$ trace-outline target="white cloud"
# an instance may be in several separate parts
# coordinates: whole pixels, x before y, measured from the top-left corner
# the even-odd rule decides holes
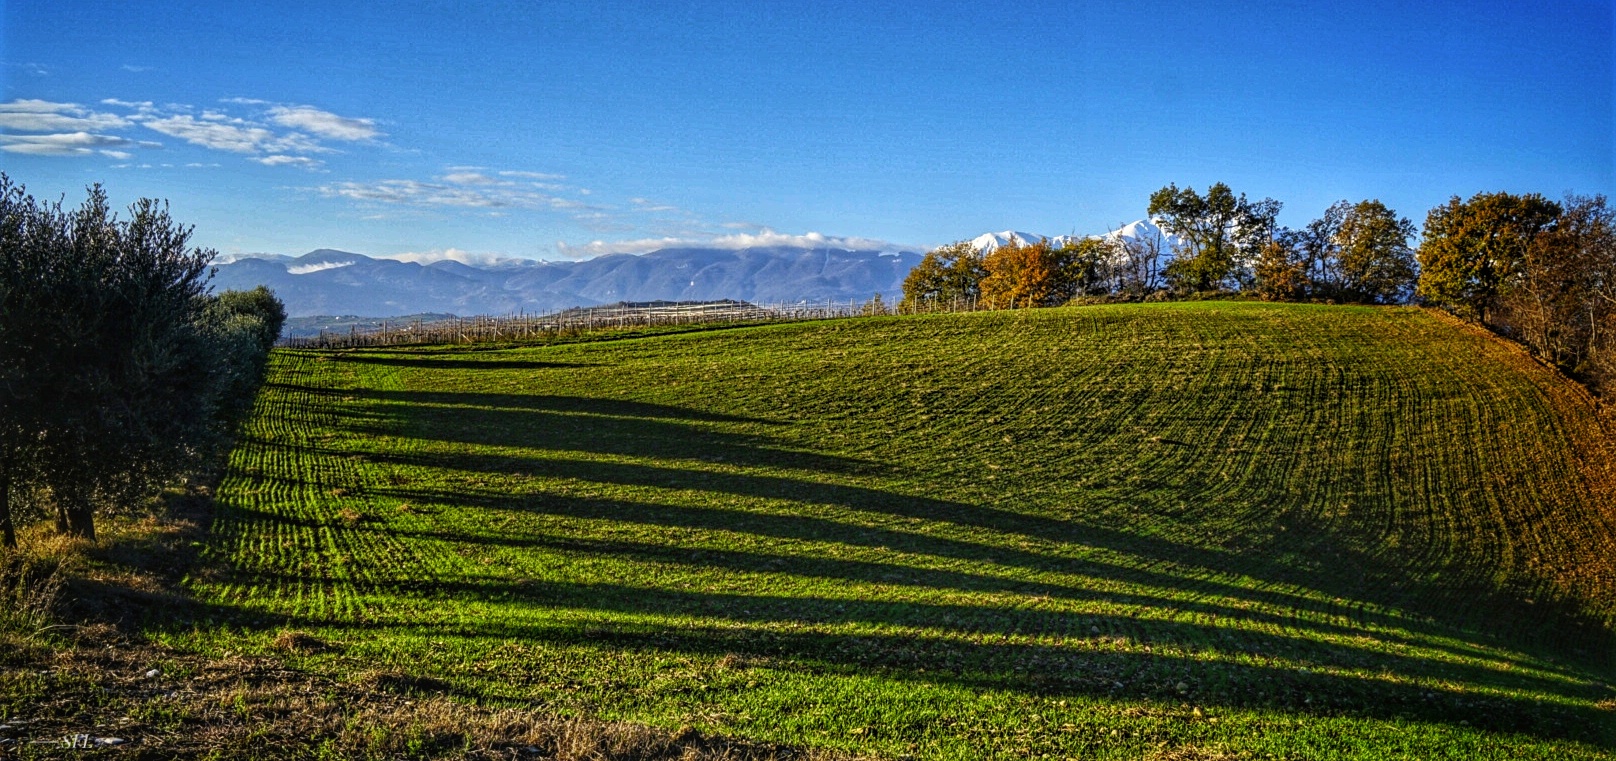
[[[569,210],[587,208],[579,202],[534,191],[514,183],[498,181],[476,172],[460,171],[445,175],[440,182],[393,179],[368,183],[352,182],[338,182],[315,188],[324,196],[345,198],[356,201],[421,206],[438,206],[492,209],[517,208]]]
[[[647,212],[658,212],[679,211],[678,207],[666,204],[660,204],[644,198],[633,198],[629,201],[635,208],[636,211]]]
[[[270,109],[270,119],[281,126],[303,130],[325,138],[348,141],[369,141],[384,135],[371,119],[344,117],[309,106],[278,106]]]
[[[0,104],[0,108],[13,112],[24,113],[54,113],[66,110],[72,110],[81,108],[78,104],[55,102],[38,99],[16,99],[8,103]]]
[[[360,201],[433,206],[494,207],[509,205],[506,201],[478,190],[409,180],[383,180],[375,183],[339,182],[317,188],[323,195]]]
[[[155,70],[155,67],[151,66],[144,66],[128,64],[124,64],[120,67],[125,71],[136,73],[141,73]]]
[[[597,240],[583,245],[573,245],[558,241],[557,248],[561,255],[570,258],[584,258],[615,253],[645,253],[660,249],[679,247],[733,250],[760,247],[784,246],[810,248],[828,248],[850,250],[909,251],[915,247],[897,245],[886,241],[852,236],[828,236],[815,232],[798,235],[784,234],[765,229],[755,234],[735,234],[703,238],[673,236],[609,242]]]
[[[501,180],[487,175],[479,171],[474,171],[467,168],[454,167],[450,173],[442,176],[441,179],[446,182],[462,185],[482,185],[511,186],[517,184],[508,180]]]
[[[509,170],[496,172],[501,176],[544,181],[558,181],[567,179],[565,175],[536,172],[526,171]]]
[[[280,154],[273,154],[268,156],[254,157],[249,160],[268,166],[292,166],[310,171],[320,170],[324,165],[323,161],[303,156],[295,156]]]
[[[102,131],[126,128],[130,125],[129,120],[115,114],[91,111],[73,103],[61,103],[32,99],[19,99],[0,105],[0,129],[28,132],[53,132]]]
[[[133,158],[133,154],[125,151],[111,150],[102,149],[98,151],[101,154],[116,159],[126,161]]]
[[[320,262],[311,264],[291,266],[287,268],[287,273],[293,275],[302,275],[306,274],[351,266],[357,262],[350,260],[348,261],[336,261]]]
[[[176,115],[163,118],[146,120],[144,125],[154,130],[210,149],[239,153],[282,152],[302,153],[330,151],[304,135],[294,132],[283,136],[258,126],[246,126],[199,120],[189,115]]]
[[[473,266],[487,266],[528,261],[491,253],[474,253],[451,247],[447,249],[422,252],[410,252],[376,257],[423,264],[428,264],[441,261],[453,261]]]
[[[127,101],[115,98],[105,98],[99,102],[104,105],[115,106],[137,112],[129,119],[136,120],[154,115],[158,110],[152,101]]]
[[[0,135],[0,150],[19,154],[49,156],[63,156],[88,155],[100,150],[128,147],[161,147],[157,144],[139,142],[116,136],[81,132],[40,135]],[[129,158],[125,155],[114,158]]]

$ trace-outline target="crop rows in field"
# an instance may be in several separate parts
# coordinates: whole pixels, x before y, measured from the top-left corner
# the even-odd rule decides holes
[[[1044,753],[1123,758],[1179,748],[1374,757],[1395,737],[1411,757],[1474,755],[1494,747],[1522,757],[1596,754],[1613,741],[1608,689],[1613,579],[1612,517],[1599,498],[1606,441],[1588,400],[1508,347],[1415,310],[1209,304],[1085,308],[858,320],[486,352],[282,353],[222,490],[213,552],[221,573],[195,585],[242,634],[294,625],[342,645],[308,662],[338,672],[385,665],[443,680],[470,695],[770,739],[945,758]],[[200,647],[220,639],[200,630],[176,636]]]

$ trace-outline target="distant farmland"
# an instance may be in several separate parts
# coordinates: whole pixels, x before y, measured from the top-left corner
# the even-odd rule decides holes
[[[283,351],[218,495],[219,513],[192,590],[213,606],[211,617],[158,632],[169,643],[212,651],[263,650],[287,628],[333,645],[290,657],[296,666],[348,678],[379,668],[403,672],[467,698],[777,742],[921,758],[1608,758],[1616,744],[1616,513],[1610,468],[1616,452],[1583,392],[1511,346],[1417,309],[1186,303],[841,320],[503,350]]]

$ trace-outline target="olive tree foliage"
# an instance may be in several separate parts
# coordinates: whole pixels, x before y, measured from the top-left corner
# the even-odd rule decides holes
[[[96,509],[127,505],[192,469],[200,457],[221,445],[228,432],[225,410],[256,389],[267,353],[268,318],[207,294],[208,263],[216,252],[188,246],[192,230],[175,222],[162,204],[147,198],[134,203],[123,220],[112,211],[105,192],[96,185],[76,210],[37,201],[0,173],[0,521],[8,528],[4,540],[13,545],[10,503],[16,493],[44,494],[62,532],[93,539]]]
[[[234,319],[245,318],[257,321],[253,338],[265,356],[278,340],[287,318],[284,305],[269,288],[261,285],[249,291],[226,291],[218,295],[213,305],[221,319]]]
[[[1191,188],[1178,189],[1173,183],[1151,194],[1147,214],[1163,228],[1186,241],[1187,246],[1166,269],[1165,276],[1175,290],[1188,293],[1241,289],[1253,285],[1255,262],[1264,246],[1272,240],[1276,231],[1275,220],[1283,204],[1270,198],[1249,202],[1244,194],[1236,195],[1225,183],[1211,185],[1204,197]]]
[[[220,354],[220,360],[216,365],[218,393],[217,421],[226,429],[247,413],[266,372],[269,353],[279,338],[286,319],[284,306],[268,287],[260,286],[248,291],[225,291],[210,302],[204,323]]]

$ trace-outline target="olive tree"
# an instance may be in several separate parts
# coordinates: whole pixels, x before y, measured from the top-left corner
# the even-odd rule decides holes
[[[221,444],[228,430],[230,403],[257,388],[267,350],[285,315],[268,292],[220,300],[207,293],[208,264],[216,252],[190,246],[191,229],[173,221],[165,205],[146,198],[135,203],[124,220],[112,211],[105,192],[96,185],[76,210],[38,202],[0,173],[0,519],[12,544],[10,497],[25,485],[47,492],[62,532],[94,539],[94,513],[99,506],[126,504],[194,467],[199,457]]]

